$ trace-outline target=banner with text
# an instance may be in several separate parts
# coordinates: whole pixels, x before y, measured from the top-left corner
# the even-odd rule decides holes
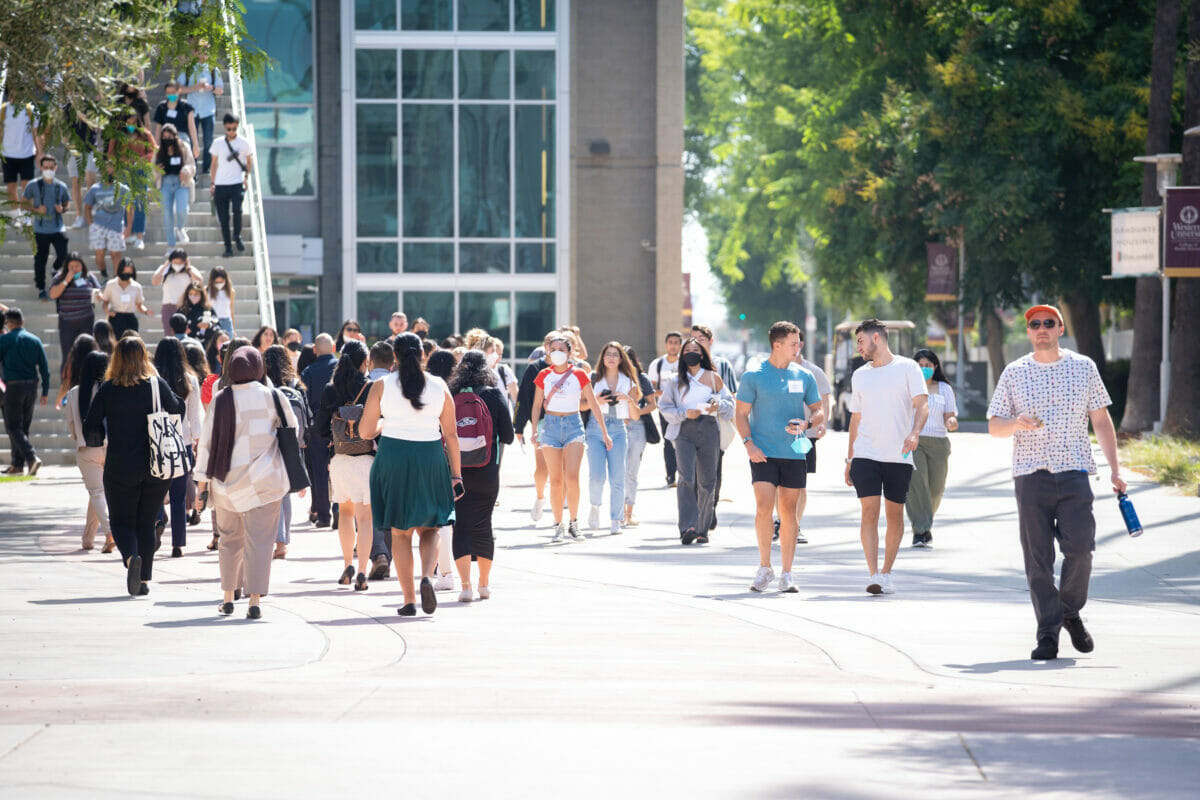
[[[927,282],[926,301],[957,301],[957,288],[958,274],[957,253],[955,248],[941,243],[927,243]]]
[[[1158,207],[1136,207],[1121,209],[1114,209],[1111,214],[1111,276],[1116,277],[1140,277],[1157,275],[1160,267],[1159,222],[1161,211]]]
[[[1167,277],[1200,277],[1200,187],[1168,187],[1166,199],[1166,216],[1164,228],[1166,238],[1164,271]]]

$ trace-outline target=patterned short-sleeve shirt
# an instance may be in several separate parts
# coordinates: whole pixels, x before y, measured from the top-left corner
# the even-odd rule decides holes
[[[998,381],[987,413],[988,417],[1014,418],[1024,413],[1039,420],[1044,424],[1036,430],[1014,432],[1013,476],[1017,477],[1042,470],[1055,473],[1080,470],[1095,475],[1096,465],[1088,433],[1088,413],[1111,405],[1111,400],[1095,364],[1090,358],[1065,349],[1060,349],[1061,357],[1053,363],[1038,362],[1031,353],[1009,364]]]

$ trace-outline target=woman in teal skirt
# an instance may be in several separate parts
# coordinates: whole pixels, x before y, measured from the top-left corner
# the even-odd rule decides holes
[[[371,509],[375,528],[391,528],[393,540],[392,552],[405,602],[397,614],[410,617],[416,614],[412,545],[414,531],[418,536],[422,567],[420,589],[422,610],[430,615],[438,606],[431,577],[437,560],[438,528],[453,523],[455,499],[463,493],[454,403],[444,381],[421,370],[421,339],[406,332],[394,340],[398,371],[372,384],[365,406],[359,432],[364,438],[381,436],[370,474]]]

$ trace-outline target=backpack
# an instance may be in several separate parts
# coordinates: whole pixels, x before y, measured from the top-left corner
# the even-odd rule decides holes
[[[298,424],[298,435],[301,447],[307,447],[307,430],[312,426],[313,416],[305,393],[293,387],[281,386],[278,389],[289,402],[292,408]]]
[[[358,402],[371,383],[367,380],[352,403],[338,406],[332,416],[331,423],[332,440],[335,454],[356,455],[370,454],[374,452],[375,444],[373,439],[364,439],[359,435],[358,426],[365,407]]]
[[[487,466],[492,461],[493,433],[493,423],[491,415],[483,398],[468,386],[454,396],[456,424],[459,443],[461,466],[465,468]]]

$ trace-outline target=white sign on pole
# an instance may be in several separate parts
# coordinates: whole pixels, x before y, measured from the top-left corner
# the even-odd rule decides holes
[[[1156,207],[1136,207],[1121,209],[1113,209],[1111,215],[1112,266],[1111,273],[1113,277],[1137,277],[1158,275],[1160,268],[1160,249],[1159,226],[1160,209]]]

